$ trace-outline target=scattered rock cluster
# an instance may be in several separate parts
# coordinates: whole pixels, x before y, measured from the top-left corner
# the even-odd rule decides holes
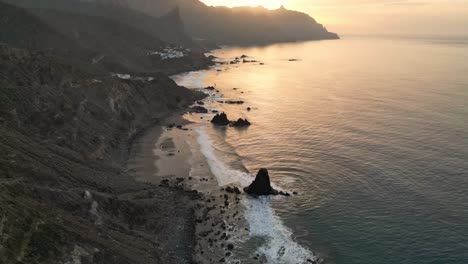
[[[234,127],[246,127],[251,125],[251,123],[246,119],[239,118],[237,121],[230,121],[225,113],[219,113],[221,114],[216,114],[211,121],[214,125],[221,126],[229,126],[227,125]]]

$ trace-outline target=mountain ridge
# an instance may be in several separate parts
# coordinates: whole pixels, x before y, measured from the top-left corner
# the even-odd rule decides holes
[[[17,5],[30,8],[53,8],[77,12],[84,11],[83,6],[94,6],[101,10],[94,15],[106,16],[124,20],[129,24],[130,20],[142,30],[155,35],[154,31],[149,25],[156,22],[144,17],[145,15],[157,19],[162,18],[176,8],[179,9],[183,30],[190,36],[178,42],[193,47],[197,45],[191,40],[195,38],[198,46],[212,47],[216,45],[249,45],[268,44],[280,42],[288,42],[331,39],[340,39],[337,34],[329,31],[308,14],[297,11],[288,10],[283,7],[274,10],[270,10],[263,7],[235,7],[209,6],[198,0],[67,0],[63,1],[55,0],[44,0],[39,2],[32,0],[7,0]],[[139,12],[129,15],[116,10],[130,9]],[[171,42],[169,38],[165,38],[160,35],[162,39]],[[171,35],[167,31],[163,30],[166,35]],[[138,13],[142,18],[137,19]],[[135,23],[136,19],[141,21]],[[178,24],[179,32],[181,27]],[[106,11],[106,9],[115,11]]]
[[[146,0],[124,0],[127,6],[152,16],[158,17],[169,9],[177,6],[180,8],[182,18],[186,26],[187,32],[194,38],[214,42],[219,45],[228,44],[252,45],[259,44],[266,44],[280,42],[289,42],[311,40],[340,39],[336,33],[330,32],[321,24],[309,15],[303,12],[288,10],[283,6],[275,10],[270,10],[263,7],[234,7],[232,8],[220,6],[209,6],[198,0],[158,0],[154,1]],[[104,1],[116,2],[114,0],[99,0]]]

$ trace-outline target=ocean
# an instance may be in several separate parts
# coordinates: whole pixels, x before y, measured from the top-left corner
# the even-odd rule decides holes
[[[198,143],[220,185],[236,183],[241,187],[249,183],[260,168],[268,168],[273,184],[279,189],[300,194],[286,197],[243,198],[244,216],[250,226],[250,239],[238,242],[236,259],[244,263],[257,263],[263,259],[271,263],[306,263],[318,257],[325,263],[350,264],[429,264],[468,263],[468,41],[462,39],[345,37],[341,40],[280,44],[257,47],[225,47],[212,53],[222,61],[229,61],[244,54],[256,62],[221,64],[209,70],[185,74],[173,77],[179,84],[195,89],[213,85],[219,90],[205,100],[207,108],[227,112],[229,119],[246,118],[253,124],[244,129],[214,127],[209,122],[212,114],[187,116],[197,124]],[[234,105],[219,103],[226,100],[242,100],[246,103]]]

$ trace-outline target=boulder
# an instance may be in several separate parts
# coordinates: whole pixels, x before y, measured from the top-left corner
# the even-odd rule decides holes
[[[191,113],[200,113],[205,114],[203,113],[208,113],[208,111],[205,107],[199,106],[193,106],[195,107],[191,107],[190,110]]]
[[[224,113],[220,113],[222,114],[216,114],[211,121],[214,125],[221,126],[226,126],[230,124],[230,121],[228,119],[226,114]]]
[[[232,121],[230,125],[234,127],[246,127],[251,125],[251,123],[246,119],[239,118],[237,121]]]
[[[268,170],[264,168],[261,168],[257,174],[255,179],[252,183],[252,184],[247,187],[244,188],[244,192],[245,192],[252,195],[277,195],[278,191],[274,190],[271,186],[270,179],[268,172]]]
[[[226,187],[225,191],[229,193],[241,194],[241,192],[239,188],[237,187],[227,186],[229,187]]]

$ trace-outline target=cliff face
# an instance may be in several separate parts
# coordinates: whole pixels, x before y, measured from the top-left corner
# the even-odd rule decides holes
[[[136,182],[124,171],[122,166],[131,140],[147,126],[158,122],[162,117],[180,109],[190,102],[204,96],[178,86],[166,76],[158,74],[153,81],[123,80],[115,77],[99,79],[63,63],[44,52],[32,52],[11,48],[2,43],[0,52],[0,263],[67,263],[78,260],[82,263],[171,263],[175,260],[182,264],[190,261],[193,196],[174,190]]]

